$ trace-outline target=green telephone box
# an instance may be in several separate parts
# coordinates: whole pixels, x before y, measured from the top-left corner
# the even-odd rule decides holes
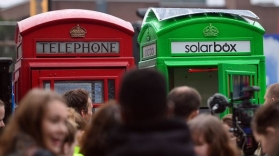
[[[261,104],[264,102],[264,97],[266,85],[265,58],[263,50],[263,36],[266,30],[255,20],[259,19],[255,14],[247,10],[206,9],[170,8],[150,8],[146,13],[143,22],[141,30],[138,37],[138,41],[140,44],[140,54],[139,68],[153,68],[162,72],[167,79],[169,90],[177,86],[185,85],[195,87],[201,94],[203,99],[202,108],[207,108],[207,99],[215,93],[221,93],[229,98],[232,91],[234,99],[242,95],[241,91],[244,86],[260,86],[260,91],[256,92],[252,100],[254,103]]]

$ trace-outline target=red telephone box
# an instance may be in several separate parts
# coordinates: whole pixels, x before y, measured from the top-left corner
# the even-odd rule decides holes
[[[39,87],[41,88],[52,89],[62,94],[68,90],[78,88],[83,88],[89,91],[91,94],[93,106],[97,106],[105,101],[117,97],[121,75],[128,69],[134,67],[134,59],[132,55],[132,39],[134,32],[131,23],[110,15],[94,11],[74,9],[53,11],[36,15],[21,21],[17,23],[17,29],[15,41],[17,45],[17,61],[15,66],[14,79],[16,102],[19,102],[24,95],[32,88]]]

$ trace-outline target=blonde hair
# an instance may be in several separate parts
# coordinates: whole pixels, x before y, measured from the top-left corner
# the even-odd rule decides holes
[[[68,107],[68,120],[72,121],[75,126],[78,130],[85,130],[86,126],[87,125],[85,121],[78,112],[74,111],[76,110],[70,107]]]

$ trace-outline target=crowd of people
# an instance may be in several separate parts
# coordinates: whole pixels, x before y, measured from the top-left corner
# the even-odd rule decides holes
[[[210,114],[200,114],[199,111],[202,97],[196,89],[189,86],[179,86],[168,92],[166,79],[159,71],[148,69],[137,70],[135,69],[125,73],[122,80],[117,100],[110,100],[101,105],[96,112],[92,113],[92,101],[89,93],[83,89],[78,89],[70,90],[61,95],[52,90],[36,89],[30,90],[20,102],[15,112],[10,118],[8,122],[4,124],[3,120],[5,112],[4,103],[0,100],[0,127],[4,127],[0,139],[0,156],[97,156],[241,156],[243,153],[236,143],[237,138],[230,130],[232,127],[232,115],[228,114],[221,119]],[[265,102],[256,112],[253,118],[251,125],[255,139],[259,144],[259,148],[255,154],[258,155],[279,156],[279,82],[268,87],[265,97]]]

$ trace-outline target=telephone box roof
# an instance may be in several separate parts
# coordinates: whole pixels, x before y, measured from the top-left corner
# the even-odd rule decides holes
[[[204,13],[202,14],[210,13],[214,13],[229,14],[241,16],[245,17],[249,17],[255,19],[259,19],[259,17],[252,12],[248,10],[239,10],[221,9],[204,9],[186,8],[150,8],[145,15],[145,19],[146,17],[150,11],[153,11],[159,21],[160,21],[176,17],[183,16],[191,15],[195,14],[199,14]]]
[[[121,19],[108,14],[103,13],[94,11],[78,9],[66,9],[62,10],[59,10],[43,13],[30,17],[19,22],[18,23],[18,28],[20,33],[26,33],[39,27],[43,27],[47,25],[56,25],[58,20],[60,23],[71,22],[88,22],[92,23],[92,21],[98,22],[112,26],[114,25],[117,28],[129,34],[134,34],[134,30],[131,24],[131,23]]]
[[[237,25],[237,26],[249,29],[261,34],[264,34],[265,30],[258,21],[259,17],[252,12],[248,10],[241,10],[219,9],[203,9],[181,8],[149,8],[146,13],[143,20],[141,27],[141,33],[139,34],[138,41],[140,41],[143,36],[143,32],[148,28],[152,27],[157,37],[179,28],[195,24],[202,23],[214,22],[221,23],[225,23],[229,25]]]

